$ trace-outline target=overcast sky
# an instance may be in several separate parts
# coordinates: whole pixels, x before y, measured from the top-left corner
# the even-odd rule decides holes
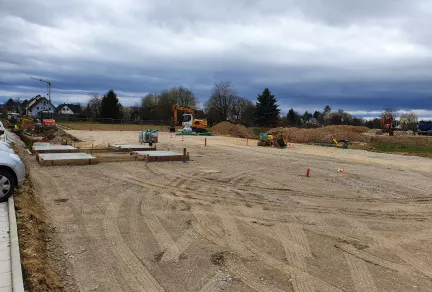
[[[0,0],[0,101],[18,97],[23,99],[47,92],[44,84],[29,78],[36,77],[53,81],[52,97],[55,104],[63,102],[86,102],[90,92],[104,93],[112,88],[116,91],[124,105],[132,105],[148,92],[155,92],[175,86],[184,86],[193,90],[201,102],[205,103],[215,82],[230,80],[241,96],[254,100],[266,86],[275,94],[283,111],[293,107],[299,111],[321,109],[328,103],[335,109],[342,108],[364,116],[374,115],[384,107],[418,111],[422,116],[432,116],[432,3],[428,0],[234,0],[157,0],[68,0]]]

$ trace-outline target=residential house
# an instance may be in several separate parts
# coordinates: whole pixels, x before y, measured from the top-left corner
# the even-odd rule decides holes
[[[56,113],[60,115],[78,115],[82,113],[82,110],[81,105],[77,104],[64,104],[66,103],[59,105],[56,110]]]
[[[35,117],[37,117],[40,111],[45,110],[53,113],[55,110],[55,106],[46,98],[42,96],[38,95],[28,101],[27,107],[26,110],[26,114]]]

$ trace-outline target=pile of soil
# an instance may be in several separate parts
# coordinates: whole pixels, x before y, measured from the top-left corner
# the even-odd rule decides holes
[[[373,136],[376,135],[383,135],[384,133],[382,129],[371,129],[365,134]]]
[[[257,137],[251,130],[242,125],[234,124],[233,124],[229,122],[221,122],[210,128],[210,132],[211,132],[216,135],[230,136],[235,137],[241,138],[256,139]]]
[[[57,144],[61,144],[63,140],[67,140],[69,142],[67,143],[74,142],[81,142],[81,140],[70,134],[61,129],[55,130],[56,129],[52,129],[45,132],[43,134],[43,139],[48,138],[48,140],[52,143]]]
[[[333,137],[338,140],[343,139],[348,140],[352,142],[369,142],[371,139],[371,137],[364,134],[369,131],[369,128],[365,127],[338,125],[340,126],[330,126],[312,129],[292,128],[275,128],[268,131],[268,134],[271,134],[275,136],[279,136],[288,137],[289,142],[298,143],[323,142],[331,142]]]

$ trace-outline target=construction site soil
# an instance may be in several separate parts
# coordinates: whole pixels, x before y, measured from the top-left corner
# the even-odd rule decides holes
[[[80,291],[230,291],[249,292],[292,291],[297,292],[332,291],[432,291],[432,165],[430,159],[296,144],[287,149],[258,147],[245,139],[225,137],[170,137],[169,133],[160,133],[158,148],[180,151],[186,146],[193,160],[188,163],[145,163],[140,161],[82,166],[40,167],[33,158],[28,159],[31,178],[63,249],[66,260],[71,267],[71,275]],[[82,141],[81,146],[137,142],[137,132],[69,131]],[[311,168],[310,177],[304,176],[307,168]]]
[[[366,127],[348,126],[341,125],[339,126],[330,126],[308,129],[291,127],[293,128],[277,128],[271,129],[267,132],[276,136],[283,135],[281,136],[288,138],[288,142],[297,143],[326,142],[331,142],[333,137],[338,140],[342,139],[354,142],[376,143],[379,142],[399,142],[414,141],[420,143],[432,144],[432,139],[427,136],[414,136],[412,131],[404,131],[398,132],[396,131],[394,136],[383,135],[382,130],[374,129],[370,129]]]
[[[256,139],[258,137],[251,130],[242,125],[237,124],[233,124],[229,122],[222,122],[217,124],[210,128],[210,132],[211,132],[216,135],[228,136],[240,138]]]

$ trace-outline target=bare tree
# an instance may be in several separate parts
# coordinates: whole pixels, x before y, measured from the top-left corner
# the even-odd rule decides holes
[[[324,117],[324,121],[326,125],[349,125],[351,124],[353,119],[351,115],[348,113],[340,109],[336,112],[332,111],[327,113]]]
[[[235,97],[232,104],[231,111],[229,119],[232,121],[243,123],[248,123],[253,121],[249,120],[250,117],[252,120],[252,115],[248,115],[251,111],[253,112],[254,107],[254,103],[251,101],[244,98],[239,97]]]
[[[418,119],[418,115],[413,112],[407,112],[409,113],[405,113],[400,116],[400,121],[401,127],[405,130],[411,130],[415,131],[417,129]]]
[[[196,107],[198,103],[197,99],[192,91],[186,88],[182,87],[174,87],[162,93],[169,96],[169,99],[178,105],[184,107],[192,108],[196,108]]]
[[[382,110],[381,117],[390,116],[394,119],[397,117],[397,110],[390,108],[385,108]]]
[[[89,102],[88,105],[88,109],[90,113],[90,117],[95,118],[100,118],[101,116],[102,97],[99,95],[95,93],[91,93],[90,96],[91,97]]]
[[[236,95],[236,90],[232,86],[231,82],[227,81],[223,81],[214,85],[209,99],[206,104],[206,112],[210,113],[215,122],[219,122],[228,120],[230,114],[235,100],[237,96]]]

